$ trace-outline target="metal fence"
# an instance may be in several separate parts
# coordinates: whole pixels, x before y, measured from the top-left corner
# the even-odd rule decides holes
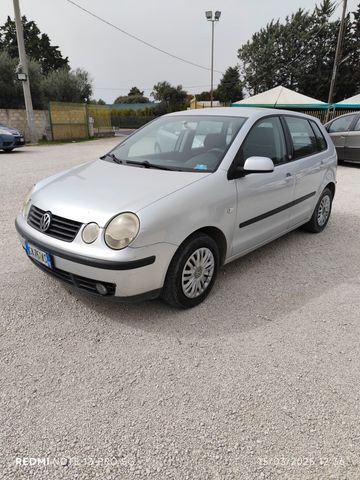
[[[327,113],[327,109],[304,109],[306,110],[301,110],[301,112],[315,117],[319,119],[322,123],[326,122]],[[356,113],[360,111],[357,109],[345,108],[347,109],[341,108],[332,108],[331,110],[330,108],[328,120],[329,121],[341,115],[349,113]]]

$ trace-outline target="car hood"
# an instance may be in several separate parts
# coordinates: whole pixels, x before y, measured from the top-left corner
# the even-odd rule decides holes
[[[87,163],[39,182],[32,196],[31,202],[39,208],[57,215],[84,223],[95,221],[102,227],[116,214],[127,211],[137,212],[149,205],[172,193],[206,177],[211,173],[169,171],[122,165],[103,160],[99,160]]]
[[[9,134],[16,135],[21,135],[20,131],[6,126],[1,126],[0,124],[0,129],[7,131]]]

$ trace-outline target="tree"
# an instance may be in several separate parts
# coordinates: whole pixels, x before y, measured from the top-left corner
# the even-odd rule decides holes
[[[335,8],[334,3],[330,0],[323,0],[320,5],[316,6],[313,12],[308,12],[301,9],[286,18],[284,23],[273,20],[258,32],[253,35],[251,40],[241,47],[238,51],[241,72],[246,89],[252,94],[259,93],[276,86],[281,85],[327,102],[328,94],[334,59],[340,20],[330,21]],[[339,67],[335,95],[335,102],[358,92],[359,85],[360,25],[359,21],[360,7],[357,12],[348,15],[346,25],[342,56],[344,60]]]
[[[153,87],[153,91],[151,94],[154,98],[156,100],[162,103],[166,106],[167,111],[172,111],[181,110],[186,107],[187,96],[187,92],[183,90],[181,85],[174,87],[167,81],[159,82]]]
[[[144,91],[140,91],[136,86],[131,88],[128,94],[128,96],[144,96]]]
[[[196,94],[195,97],[197,101],[210,101],[211,97],[210,92],[208,91],[204,91],[199,94]]]
[[[102,99],[101,98],[98,100],[94,99],[90,99],[87,103],[94,105],[106,105],[106,102]]]
[[[24,108],[24,100],[22,87],[21,83],[16,78],[17,59],[10,57],[6,51],[0,51],[0,108]],[[37,109],[43,108],[44,98],[42,86],[43,78],[40,65],[36,62],[30,60],[28,67],[31,86],[33,106]]]
[[[42,73],[45,75],[51,71],[65,68],[69,69],[69,62],[67,57],[63,58],[58,46],[52,46],[49,38],[47,34],[41,33],[39,29],[34,21],[28,21],[24,15],[22,19],[24,34],[25,49],[29,58],[40,63]],[[17,43],[15,22],[8,16],[4,25],[0,26],[0,50],[5,51],[13,58],[18,58],[18,50]]]
[[[88,73],[82,69],[70,70],[67,58],[63,59],[57,47],[51,47],[49,37],[45,34],[41,34],[34,21],[29,22],[23,17],[24,32],[26,48],[29,59],[29,75],[33,106],[37,109],[46,108],[49,101],[86,102],[92,97],[92,81]],[[18,56],[15,23],[8,17],[7,21],[0,29],[0,108],[24,108],[24,101],[21,83],[16,78],[16,69],[19,61]]]
[[[121,96],[117,97],[114,101],[114,104],[119,103],[123,104],[140,103],[149,103],[149,98],[145,97],[141,94],[133,94],[131,95],[125,96]]]
[[[72,102],[88,102],[92,94],[92,82],[87,72],[81,69],[77,69],[74,71],[69,71],[65,68],[52,72],[43,80],[43,89],[45,102],[53,101]]]
[[[5,51],[0,51],[0,108],[19,108],[19,101],[22,97],[22,90],[20,82],[16,81],[15,76],[15,71],[17,64],[17,60],[13,58]]]
[[[239,71],[237,67],[229,67],[224,74],[217,88],[217,96],[220,102],[227,103],[231,103],[243,99],[242,88],[242,84],[241,84]]]

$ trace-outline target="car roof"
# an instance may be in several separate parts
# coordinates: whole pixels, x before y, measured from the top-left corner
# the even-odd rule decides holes
[[[300,112],[271,108],[249,107],[213,107],[215,108],[192,109],[170,113],[165,116],[169,116],[217,116],[241,117],[256,119],[269,115],[284,114],[320,121],[317,118]]]

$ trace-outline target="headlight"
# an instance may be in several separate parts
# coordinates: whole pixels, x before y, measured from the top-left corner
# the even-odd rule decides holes
[[[29,191],[25,197],[22,209],[22,213],[25,219],[27,218],[30,209],[31,203],[31,198],[35,188],[35,184]]]
[[[109,248],[118,250],[126,247],[135,239],[139,231],[140,223],[138,218],[135,214],[128,212],[117,215],[117,216],[112,219],[108,225],[105,230],[105,242]]]
[[[97,238],[99,234],[100,228],[97,223],[93,222],[92,223],[88,223],[83,229],[82,234],[82,238],[85,243],[89,244],[94,242]]]
[[[2,129],[0,127],[0,134],[5,135],[11,135],[11,134],[8,130]]]

